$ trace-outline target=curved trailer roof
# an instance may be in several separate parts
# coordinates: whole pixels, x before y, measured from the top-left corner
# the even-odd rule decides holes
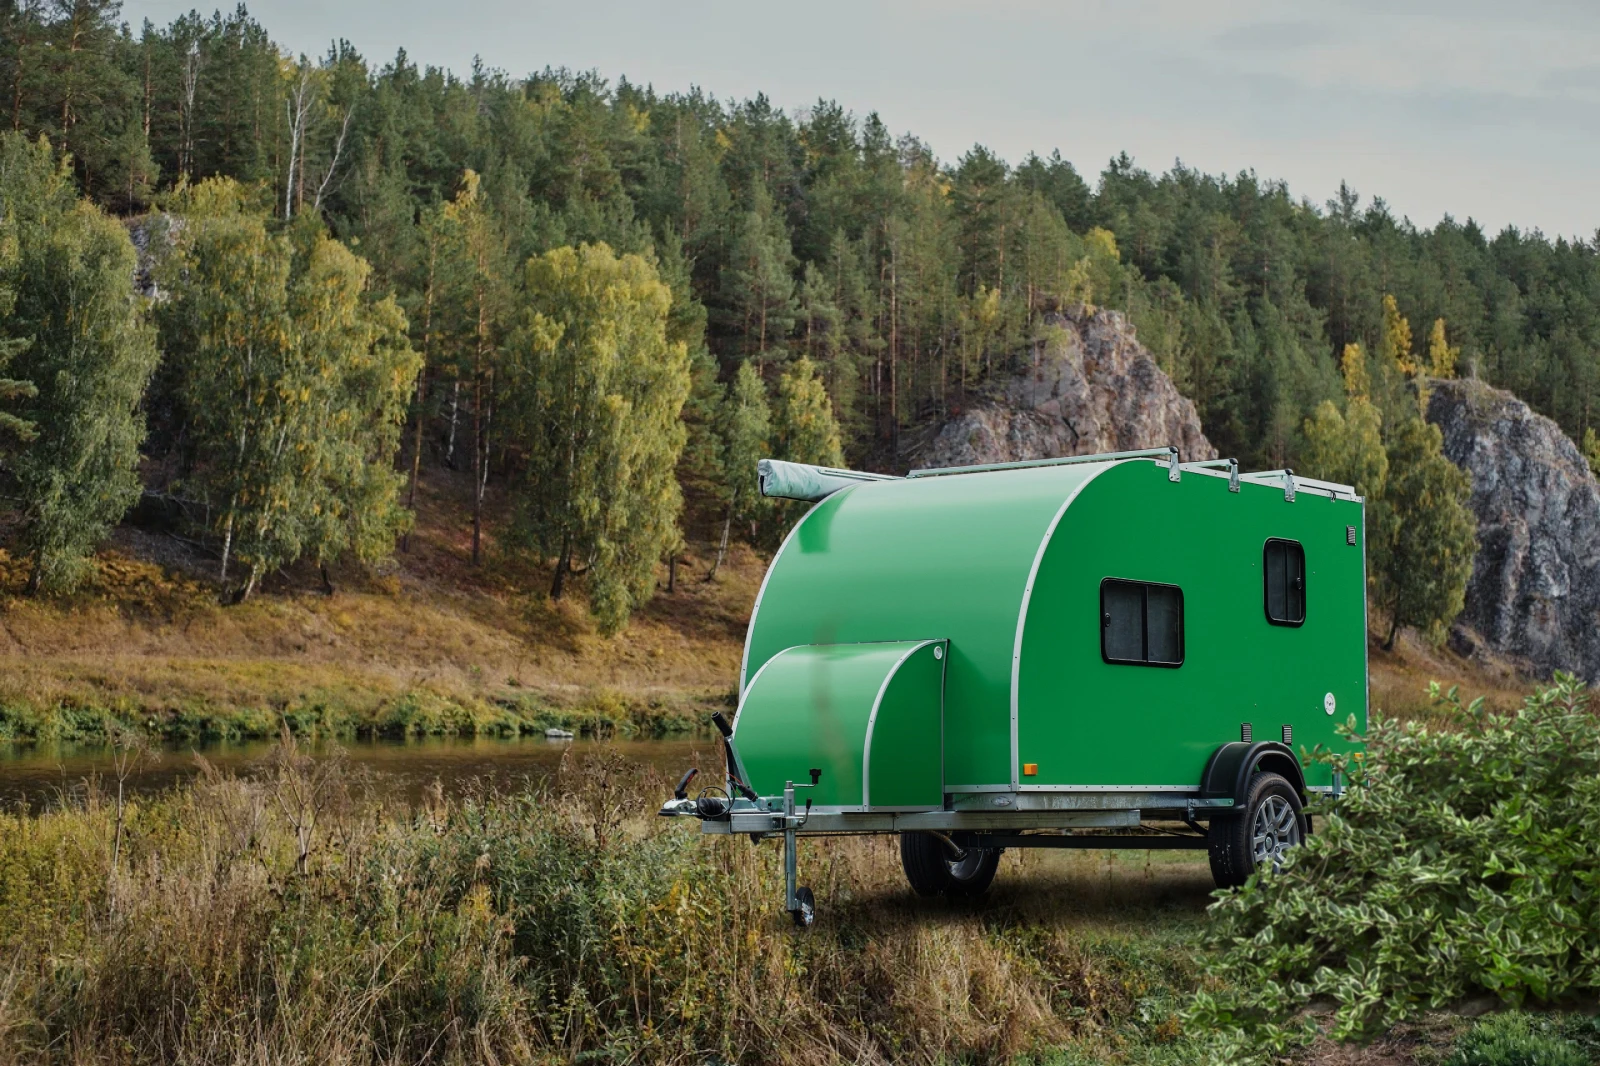
[[[1083,487],[1117,462],[1113,461],[991,470],[980,476],[923,477],[858,483],[827,496],[798,522],[775,557],[756,600],[746,644],[739,691],[770,658],[792,646],[947,638],[951,649],[946,675],[946,704],[949,730],[971,738],[975,751],[946,752],[947,773],[962,781],[960,769],[1010,761],[1010,737],[1004,730],[961,728],[960,718],[992,720],[1011,715],[1017,661],[1031,580],[1056,525]]]

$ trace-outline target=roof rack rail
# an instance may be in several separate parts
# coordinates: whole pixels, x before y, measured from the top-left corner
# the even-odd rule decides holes
[[[908,478],[917,478],[988,472],[1142,458],[1163,458],[1169,461],[1172,480],[1177,480],[1179,467],[1177,447],[1169,446],[1161,448],[1148,449],[1077,456],[967,466],[915,469],[906,474]]]
[[[1253,472],[1241,475],[1241,479],[1250,483],[1270,485],[1280,484],[1284,487],[1286,501],[1293,502],[1299,489],[1334,499],[1345,497],[1352,500],[1362,499],[1353,486],[1323,480],[1308,478],[1295,474],[1292,469]]]
[[[1229,491],[1237,493],[1239,489],[1240,475],[1239,464],[1237,458],[1220,458],[1211,460],[1200,460],[1181,464],[1181,469],[1201,471],[1218,468],[1226,470],[1229,481]]]

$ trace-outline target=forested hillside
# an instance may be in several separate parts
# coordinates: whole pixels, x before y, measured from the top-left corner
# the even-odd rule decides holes
[[[130,329],[151,329],[116,365],[142,366],[151,342],[161,354],[142,401],[146,486],[178,505],[223,553],[241,553],[240,595],[281,562],[380,553],[405,527],[404,507],[422,467],[472,471],[475,556],[486,484],[503,482],[511,505],[503,544],[556,563],[550,591],[580,573],[606,625],[619,625],[655,584],[654,567],[690,537],[771,544],[782,525],[751,492],[750,467],[761,454],[896,470],[912,463],[917,432],[957,412],[994,375],[1030,357],[1044,311],[1072,302],[1124,308],[1177,386],[1197,403],[1209,440],[1249,466],[1313,469],[1329,438],[1307,440],[1307,418],[1360,392],[1340,368],[1349,344],[1405,365],[1394,327],[1417,321],[1429,370],[1456,367],[1513,390],[1582,441],[1593,427],[1600,372],[1600,244],[1445,220],[1425,231],[1349,189],[1319,206],[1258,175],[1206,176],[1178,164],[1158,175],[1121,156],[1088,180],[1056,151],[1007,162],[980,146],[943,161],[918,139],[824,101],[721,100],[707,91],[672,94],[591,73],[421,69],[406,54],[370,60],[342,41],[322,57],[288,57],[245,10],[130,28],[113,1],[0,5],[0,88],[5,128],[47,142],[89,201],[134,224],[150,255],[152,310]],[[214,373],[217,361],[271,336],[276,363]],[[46,345],[11,352],[18,390]],[[26,423],[41,418],[16,391],[7,402]],[[321,454],[328,427],[340,428],[333,454]],[[360,365],[332,384],[327,365]]]

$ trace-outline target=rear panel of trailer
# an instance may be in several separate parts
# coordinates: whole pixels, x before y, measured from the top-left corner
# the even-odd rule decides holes
[[[1025,790],[1195,788],[1210,754],[1250,724],[1255,740],[1277,740],[1289,725],[1295,751],[1321,744],[1343,750],[1334,728],[1352,715],[1364,730],[1367,706],[1363,504],[1303,490],[1290,502],[1282,484],[1242,483],[1232,492],[1227,478],[1192,472],[1173,483],[1163,465],[1127,461],[1104,470],[1086,484],[1053,530],[1029,591],[1026,621],[1018,645],[1013,784]],[[1178,667],[1110,663],[1102,656],[1101,586],[1107,578],[1180,587],[1183,601],[1183,655]],[[1264,605],[1263,562],[1265,544],[1274,537],[1301,545],[1306,568],[1304,622],[1296,626],[1269,623]],[[1306,773],[1312,787],[1330,783],[1327,770],[1315,766]]]

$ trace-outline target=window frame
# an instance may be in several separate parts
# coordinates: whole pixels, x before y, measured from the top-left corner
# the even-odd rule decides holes
[[[1186,602],[1182,587],[1175,584],[1105,576],[1099,584],[1099,611],[1097,616],[1102,661],[1110,665],[1141,666],[1174,669],[1181,667],[1186,660]],[[1178,602],[1178,626],[1177,630],[1178,660],[1173,662],[1154,660],[1113,658],[1107,652],[1107,637],[1109,629],[1106,623],[1106,588],[1112,584],[1138,586],[1141,591],[1141,636],[1144,653],[1147,657],[1150,643],[1148,589],[1153,588],[1168,589],[1176,593]]]
[[[1264,615],[1270,625],[1287,628],[1302,628],[1309,613],[1309,580],[1304,543],[1290,538],[1270,537],[1263,543],[1262,556],[1262,599]],[[1268,567],[1268,553],[1275,544],[1289,545],[1299,552],[1300,562],[1300,578],[1302,583],[1300,591],[1301,607],[1301,615],[1298,621],[1282,620],[1274,617],[1271,610]]]

